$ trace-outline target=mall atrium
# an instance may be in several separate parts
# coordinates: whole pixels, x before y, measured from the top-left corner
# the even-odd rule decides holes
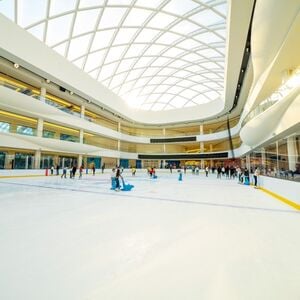
[[[300,0],[0,0],[0,220],[0,299],[118,299],[122,300],[145,299],[259,299],[300,299],[300,242],[294,240],[300,231]],[[110,172],[114,167],[120,167],[126,180],[134,184],[134,188],[126,193],[110,190]],[[248,170],[250,187],[234,178],[227,181],[217,178],[218,168],[227,168],[241,174]],[[61,172],[75,167],[83,169],[83,179],[62,181]],[[146,172],[150,168],[156,169],[155,182]],[[176,176],[183,173],[183,179],[180,183]]]

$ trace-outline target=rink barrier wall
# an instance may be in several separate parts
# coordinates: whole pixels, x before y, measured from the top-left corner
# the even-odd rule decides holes
[[[258,183],[260,189],[278,200],[300,211],[300,183],[298,182],[281,179],[271,177],[263,176],[259,176]]]
[[[262,191],[268,194],[282,202],[294,208],[295,209],[300,211],[300,205],[281,196],[266,189],[262,188],[260,188]]]

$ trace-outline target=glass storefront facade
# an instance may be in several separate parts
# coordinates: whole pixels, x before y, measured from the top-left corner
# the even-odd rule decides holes
[[[300,181],[300,134],[295,134],[285,138],[275,141],[264,147],[262,147],[250,153],[250,169],[253,171],[256,167],[260,169],[260,173],[263,175],[284,179]],[[247,166],[247,161],[246,157],[243,157],[242,162],[242,166]]]

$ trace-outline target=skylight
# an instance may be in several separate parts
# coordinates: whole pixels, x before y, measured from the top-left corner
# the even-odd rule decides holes
[[[198,105],[212,101],[222,96],[224,85],[223,80],[224,74],[227,0],[66,0],[0,0],[0,12],[15,22],[50,47],[117,94],[129,105],[136,108],[156,111],[173,109]]]

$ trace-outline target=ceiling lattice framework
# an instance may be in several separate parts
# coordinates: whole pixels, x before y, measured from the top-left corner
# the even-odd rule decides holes
[[[130,106],[145,110],[167,110],[198,105],[212,101],[223,96],[227,4],[227,0],[63,0],[1,0],[0,5],[0,12],[5,15],[76,65],[125,100]]]

